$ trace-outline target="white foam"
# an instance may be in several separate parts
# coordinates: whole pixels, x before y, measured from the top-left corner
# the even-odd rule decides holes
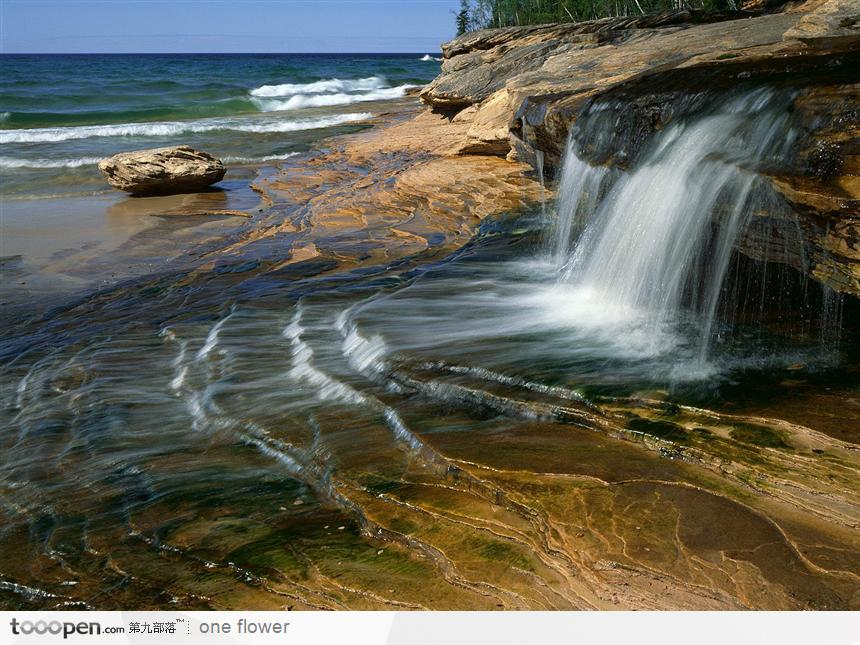
[[[232,156],[222,157],[222,161],[226,163],[261,163],[269,161],[282,161],[301,154],[297,152],[293,152],[291,153],[285,153],[265,156],[256,158],[250,157]]]
[[[384,88],[386,84],[385,78],[376,76],[359,79],[332,79],[303,84],[290,84],[264,85],[250,91],[251,96],[268,98],[275,97],[285,97],[303,94],[321,94],[328,93],[361,92]]]
[[[20,381],[16,389],[16,407],[21,410],[24,406],[24,401],[31,375],[33,371],[32,367]]]
[[[22,129],[0,131],[0,143],[32,143],[53,142],[100,137],[157,137],[174,136],[187,133],[199,133],[215,131],[234,131],[256,133],[272,133],[319,129],[367,119],[371,117],[371,113],[349,113],[320,118],[289,120],[273,119],[269,118],[265,121],[237,118],[208,119],[186,122],[168,122],[134,123],[90,126]]]
[[[55,168],[74,168],[89,165],[96,165],[101,158],[95,157],[89,157],[74,159],[61,159],[57,160],[45,159],[28,159],[4,156],[0,158],[0,168],[36,168],[40,169]]]
[[[395,87],[378,89],[362,93],[353,94],[340,92],[336,93],[312,94],[297,94],[285,99],[263,98],[254,97],[251,101],[263,112],[284,111],[314,107],[322,107],[346,105],[362,102],[394,99],[404,96],[406,91],[417,86],[405,84]]]
[[[362,112],[336,115],[314,119],[304,119],[289,121],[279,121],[269,122],[257,125],[241,125],[225,129],[247,132],[259,133],[278,132],[286,132],[324,128],[368,119],[372,117],[372,113]]]
[[[193,393],[185,398],[186,408],[192,420],[192,427],[196,432],[207,426],[208,418],[204,410],[199,394]]]
[[[511,376],[481,367],[451,365],[441,366],[448,371],[457,374],[468,374],[486,380],[517,387],[522,387],[537,392],[547,394],[568,400],[573,400],[581,402],[587,401],[579,391],[556,386],[549,386],[542,383],[527,380],[520,377]]]
[[[310,346],[301,339],[305,329],[300,324],[302,312],[300,307],[296,312],[292,321],[283,331],[283,336],[290,340],[293,366],[289,373],[289,377],[295,381],[308,383],[316,388],[317,397],[322,400],[334,400],[359,405],[369,404],[368,399],[358,391],[348,385],[330,377],[312,364],[314,353]]]
[[[174,368],[174,376],[170,383],[170,388],[175,392],[180,390],[184,383],[189,368],[184,364],[187,351],[188,341],[183,339],[180,343],[180,349],[172,364]],[[170,340],[176,341],[176,337],[174,333],[168,330]]]
[[[218,321],[210,330],[207,336],[204,344],[198,352],[196,356],[197,360],[205,359],[209,354],[218,344],[218,337],[223,326],[232,315],[232,312]]]
[[[177,371],[173,379],[171,380],[170,385],[171,390],[176,391],[180,390],[184,384],[185,380],[188,370],[188,366],[181,366]]]
[[[435,58],[428,54],[423,56],[420,60],[423,62],[437,61],[437,62],[442,60],[442,58]]]
[[[407,444],[413,450],[418,451],[424,446],[423,442],[413,433],[408,429],[397,412],[392,408],[388,407],[383,411],[383,416],[389,426],[397,439]]]
[[[299,462],[290,455],[283,451],[273,447],[265,442],[253,437],[245,435],[242,438],[244,442],[257,448],[264,455],[277,461],[287,468],[288,471],[295,476],[300,476],[305,468]]]
[[[367,376],[368,372],[378,374],[385,372],[387,368],[385,357],[388,351],[387,347],[382,337],[377,335],[369,339],[360,334],[356,326],[350,319],[350,310],[348,309],[339,315],[336,325],[343,338],[342,347],[344,355],[353,369]]]

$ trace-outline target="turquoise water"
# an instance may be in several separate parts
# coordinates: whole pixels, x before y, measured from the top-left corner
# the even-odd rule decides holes
[[[105,189],[95,165],[98,159],[121,151],[185,143],[218,155],[229,165],[271,162],[301,151],[325,135],[354,128],[381,109],[378,101],[402,97],[410,88],[429,82],[438,72],[438,63],[419,54],[214,54],[160,55],[5,55],[0,58],[0,184],[0,193],[5,199],[90,193]]]

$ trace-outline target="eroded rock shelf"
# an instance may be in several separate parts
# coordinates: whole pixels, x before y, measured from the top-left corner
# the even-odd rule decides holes
[[[849,0],[814,0],[785,11],[767,15],[745,12],[705,15],[684,11],[653,17],[608,19],[586,23],[486,30],[465,35],[443,46],[442,74],[420,94],[431,108],[471,125],[454,149],[464,155],[504,155],[534,164],[534,150],[542,151],[548,168],[559,165],[569,129],[589,106],[611,104],[618,120],[613,155],[598,154],[593,163],[625,166],[648,135],[727,91],[762,85],[794,88],[802,129],[793,165],[771,180],[791,210],[791,228],[803,230],[803,242],[778,257],[840,292],[860,296],[860,77],[860,32],[857,5]],[[748,237],[739,249],[753,257],[763,257],[764,244]],[[776,212],[772,226],[784,229],[785,214]]]

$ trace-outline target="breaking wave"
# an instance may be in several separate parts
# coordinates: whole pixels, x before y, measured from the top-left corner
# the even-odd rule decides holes
[[[97,164],[101,158],[97,157],[87,157],[75,159],[26,159],[0,156],[0,169],[42,169],[75,168]],[[259,157],[227,156],[221,158],[224,163],[248,164],[275,161],[282,161],[297,156],[299,152],[290,152]]]
[[[254,133],[287,132],[325,128],[348,123],[365,120],[371,117],[371,113],[351,113],[313,119],[275,120],[249,123],[247,119],[211,119],[188,122],[170,122],[136,123],[90,126],[22,129],[0,131],[0,143],[20,143],[53,142],[100,137],[147,137],[172,136],[189,133],[198,133],[223,130]]]
[[[60,159],[56,160],[46,159],[26,159],[11,157],[0,157],[0,168],[76,168],[78,167],[97,164],[100,158],[96,157],[89,157],[74,159]]]
[[[365,92],[385,88],[386,82],[384,78],[379,76],[373,76],[365,78],[350,80],[335,79],[323,80],[310,83],[296,84],[263,85],[250,91],[251,96],[268,98],[275,97],[287,97],[297,95],[356,92]]]
[[[305,108],[337,106],[369,101],[390,99],[402,97],[413,85],[406,84],[388,88],[386,79],[380,75],[356,79],[339,79],[335,78],[307,83],[292,83],[261,86],[250,91],[251,100],[257,108],[264,112],[292,110]]]
[[[264,98],[255,97],[251,99],[260,110],[266,112],[291,110],[314,107],[323,107],[345,105],[362,102],[399,98],[405,95],[406,91],[416,86],[408,84],[395,87],[376,89],[361,93],[348,93],[344,92],[307,94],[296,94],[286,99]]]
[[[221,158],[224,163],[236,163],[240,164],[259,163],[270,161],[282,161],[301,154],[297,152],[289,152],[291,153],[274,154],[261,157],[226,156]]]

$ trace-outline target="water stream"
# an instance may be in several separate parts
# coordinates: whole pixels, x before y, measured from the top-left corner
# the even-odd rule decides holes
[[[3,341],[0,542],[4,555],[0,564],[0,596],[9,607],[90,606],[107,608],[320,606],[545,607],[590,606],[556,579],[553,571],[580,566],[547,528],[542,504],[499,502],[521,485],[503,473],[552,471],[560,454],[591,478],[683,479],[683,470],[656,454],[593,432],[606,424],[600,405],[632,395],[672,390],[674,399],[719,408],[727,394],[719,389],[785,377],[797,363],[847,388],[855,377],[839,371],[840,349],[812,339],[788,342],[771,332],[737,333],[733,342],[713,350],[723,285],[733,265],[733,244],[759,203],[758,169],[783,159],[794,139],[784,96],[756,91],[657,132],[625,170],[592,165],[577,153],[583,142],[573,132],[561,174],[556,216],[539,210],[486,221],[472,243],[440,262],[414,257],[389,265],[326,274],[311,262],[288,276],[236,263],[202,274],[168,274],[122,287],[55,314]],[[800,597],[826,602],[792,552],[762,567],[792,562],[783,582]],[[762,520],[726,521],[727,549],[741,543]],[[466,472],[476,459],[497,469],[481,478]],[[518,452],[507,442],[520,431],[530,447]],[[522,587],[507,579],[511,570],[524,571]],[[561,438],[576,443],[578,452],[558,447]],[[469,529],[484,539],[461,537]],[[551,592],[533,582],[542,576]]]

